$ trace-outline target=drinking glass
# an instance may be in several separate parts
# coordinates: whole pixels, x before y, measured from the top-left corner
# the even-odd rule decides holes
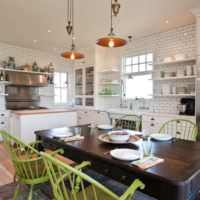
[[[94,121],[92,121],[91,124],[91,129],[95,129],[96,127],[96,125]]]
[[[76,136],[80,136],[82,131],[81,127],[74,127],[74,131]]]
[[[146,138],[143,138],[142,142],[143,156],[146,157],[151,156],[152,147],[152,143],[150,139],[148,137],[144,137]]]

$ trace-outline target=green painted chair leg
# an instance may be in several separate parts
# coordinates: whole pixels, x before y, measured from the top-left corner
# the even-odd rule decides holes
[[[16,188],[14,195],[13,200],[16,200],[19,193],[21,184],[19,183]]]
[[[34,185],[31,185],[30,190],[29,197],[28,195],[28,200],[32,200],[33,191]]]

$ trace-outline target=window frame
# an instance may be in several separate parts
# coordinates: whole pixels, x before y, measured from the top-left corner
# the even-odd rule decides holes
[[[56,71],[54,72],[54,76],[56,76],[56,75],[55,73],[59,73],[60,78],[59,79],[59,85],[61,86],[56,86],[56,84],[54,84],[54,104],[57,105],[66,105],[68,102],[68,84],[66,83],[66,86],[62,86],[61,81],[61,74],[66,74],[66,82],[70,82],[69,81],[69,72],[66,72]],[[61,90],[64,89],[66,89],[66,102],[60,102],[62,101],[58,102],[55,102],[55,98],[56,94],[55,93],[55,89],[60,89],[60,99],[61,101],[62,95]]]
[[[124,86],[121,87],[121,92],[122,98],[125,98],[127,100],[135,100],[136,98],[137,97],[127,98],[126,95],[126,80],[128,75],[137,76],[148,75],[152,75],[153,77],[153,70],[154,52],[152,51],[149,51],[145,52],[141,52],[136,54],[128,55],[124,56],[122,59],[122,81],[124,85]],[[130,67],[131,65],[131,71],[130,73],[126,73],[126,66],[130,66],[128,65],[126,65],[126,60],[127,58],[131,58],[131,62]],[[139,68],[140,64],[145,64],[145,71],[139,71]],[[139,60],[140,59],[139,57],[143,55],[145,55],[145,62],[140,63]],[[148,54],[152,54],[152,61],[147,62],[147,56]],[[138,70],[137,72],[133,72],[133,65],[138,65]],[[133,63],[133,57],[138,57],[138,63],[134,64]],[[152,70],[147,70],[147,64],[150,63],[152,64]],[[148,100],[153,98],[151,97],[153,96],[149,96],[149,98],[144,98]],[[152,81],[152,94],[153,92],[153,79]],[[145,97],[140,97],[143,98]]]

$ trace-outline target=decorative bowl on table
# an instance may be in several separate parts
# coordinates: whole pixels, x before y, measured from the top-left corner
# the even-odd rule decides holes
[[[128,141],[130,136],[129,133],[128,133],[124,131],[110,131],[112,132],[108,132],[108,134],[110,138],[110,140],[117,142],[124,142]]]

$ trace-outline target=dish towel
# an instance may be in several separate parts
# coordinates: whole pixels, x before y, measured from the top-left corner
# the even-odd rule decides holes
[[[73,137],[69,137],[65,138],[65,142],[71,142],[80,140],[84,139],[84,136],[71,136]]]
[[[142,169],[146,169],[158,164],[164,161],[164,159],[152,156],[148,157],[146,157],[142,159],[135,161],[134,160],[131,164],[138,167]]]

